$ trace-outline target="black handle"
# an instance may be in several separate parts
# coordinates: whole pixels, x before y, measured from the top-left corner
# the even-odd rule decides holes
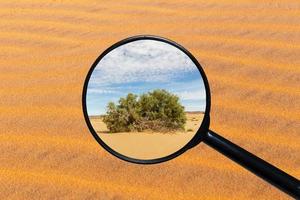
[[[204,137],[204,142],[218,151],[229,158],[238,163],[247,169],[260,177],[283,191],[297,199],[300,199],[300,181],[288,174],[265,161],[249,152],[226,139],[215,133],[209,130]]]

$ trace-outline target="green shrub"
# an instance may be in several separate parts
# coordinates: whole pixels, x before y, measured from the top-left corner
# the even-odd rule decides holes
[[[168,130],[184,129],[184,125],[186,122],[186,118],[184,110],[184,107],[180,104],[179,99],[176,95],[170,93],[165,90],[161,90],[157,89],[157,90],[143,94],[139,97],[136,95],[130,93],[124,98],[120,98],[118,106],[111,102],[107,105],[107,112],[103,120],[106,125],[111,132],[143,131],[143,130],[148,129],[159,131]]]

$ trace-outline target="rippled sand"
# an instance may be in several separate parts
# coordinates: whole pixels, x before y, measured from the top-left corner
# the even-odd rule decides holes
[[[209,79],[212,95],[211,129],[223,135],[238,144],[295,176],[300,178],[300,139],[299,135],[300,125],[300,66],[300,1],[288,1],[282,2],[266,1],[260,2],[243,0],[238,3],[230,0],[212,1],[149,1],[126,0],[121,2],[54,1],[18,1],[0,2],[0,170],[0,199],[191,199],[290,199],[286,195],[208,147],[204,144],[200,144],[177,158],[166,163],[148,166],[131,164],[117,159],[101,148],[93,138],[86,126],[81,107],[81,97],[84,80],[89,68],[102,51],[112,44],[129,36],[141,34],[154,34],[169,38],[185,46],[200,61]]]

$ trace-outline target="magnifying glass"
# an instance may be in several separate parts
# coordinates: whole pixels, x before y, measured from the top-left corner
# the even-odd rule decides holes
[[[84,86],[82,99],[84,116],[89,129],[96,140],[102,147],[115,156],[129,162],[141,164],[155,164],[173,159],[201,142],[203,142],[293,197],[300,198],[300,181],[281,170],[226,139],[209,129],[210,119],[209,115],[211,103],[209,83],[202,67],[192,54],[180,45],[170,40],[156,36],[134,36],[118,42],[107,49],[98,57],[87,74]]]

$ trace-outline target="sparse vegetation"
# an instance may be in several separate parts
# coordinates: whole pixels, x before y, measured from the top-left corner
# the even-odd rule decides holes
[[[149,92],[138,97],[137,95],[130,93],[124,98],[120,98],[118,106],[112,102],[109,103],[107,107],[107,112],[103,119],[103,120],[110,132],[118,132],[141,131],[148,129],[159,131],[167,131],[180,129],[184,129],[184,125],[186,122],[186,116],[184,111],[184,107],[179,103],[179,97],[164,90],[157,89],[151,92]]]

